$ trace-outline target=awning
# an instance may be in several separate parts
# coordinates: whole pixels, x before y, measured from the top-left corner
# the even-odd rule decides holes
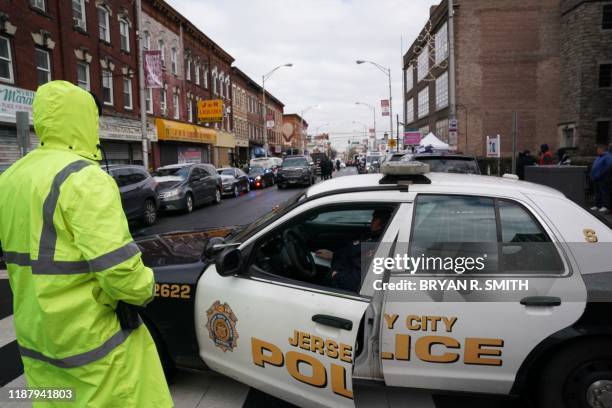
[[[234,134],[219,130],[218,132],[217,130],[217,137],[215,146],[219,147],[234,148],[236,144]]]
[[[191,142],[196,143],[215,144],[217,140],[217,132],[213,129],[206,128],[189,124],[157,118],[156,121],[158,140]]]

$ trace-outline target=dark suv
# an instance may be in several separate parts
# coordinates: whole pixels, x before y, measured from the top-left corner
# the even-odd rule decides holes
[[[144,167],[135,165],[109,165],[108,171],[118,185],[121,196],[122,204],[125,213],[128,220],[141,220],[146,226],[153,225],[157,220],[157,214],[158,204],[156,188],[157,184]],[[106,166],[101,167],[106,171]]]
[[[277,185],[279,189],[285,188],[288,185],[301,184],[305,184],[309,186],[315,183],[316,178],[315,167],[313,163],[305,156],[288,156],[283,159],[282,164],[277,174]]]

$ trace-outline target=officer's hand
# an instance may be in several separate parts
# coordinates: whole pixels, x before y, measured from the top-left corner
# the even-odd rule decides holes
[[[323,259],[331,261],[333,257],[333,252],[329,250],[324,249],[320,249],[315,252],[315,254],[316,256]]]

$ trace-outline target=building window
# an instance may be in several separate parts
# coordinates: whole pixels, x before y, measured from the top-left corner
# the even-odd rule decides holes
[[[90,91],[90,81],[89,68],[89,64],[82,62],[77,62],[77,85],[86,90]]]
[[[610,134],[610,121],[598,121],[596,131],[596,144],[609,145],[611,141]]]
[[[122,19],[119,20],[120,36],[120,44],[121,50],[128,52],[130,52],[130,45],[129,26],[128,22]]]
[[[410,91],[413,87],[414,83],[413,79],[413,75],[414,65],[410,64],[407,69],[405,73],[406,77],[405,79],[406,87],[406,92]]]
[[[177,49],[173,47],[171,50],[171,69],[173,74],[177,74],[178,70],[177,55]]]
[[[125,78],[123,79],[124,93],[124,108],[127,109],[131,110],[133,106],[132,103],[132,83],[131,79]]]
[[[185,65],[186,67],[186,71],[185,76],[186,74],[186,80],[191,81],[191,60],[192,59],[188,58]]]
[[[0,80],[6,82],[13,83],[13,73],[12,56],[10,40],[8,38],[0,36]]]
[[[216,95],[217,95],[217,73],[214,69],[213,71],[212,78],[213,90],[213,94]]]
[[[33,7],[42,11],[46,11],[45,1],[43,0],[30,0],[30,5]]]
[[[566,127],[562,129],[562,137],[563,135],[562,147],[575,147],[575,142],[574,138],[575,132],[575,128],[573,127]]]
[[[422,134],[420,135],[427,135],[429,132],[429,127],[430,126],[426,125],[418,129],[418,131]]]
[[[173,114],[174,119],[179,119],[180,117],[180,107],[178,89],[177,91],[176,87],[173,93]]]
[[[444,108],[448,106],[448,74],[449,73],[445,72],[437,78],[435,83],[436,89],[436,110]]]
[[[38,86],[43,85],[51,80],[51,72],[50,55],[48,51],[37,48],[36,47],[35,52],[37,75]]]
[[[421,118],[428,115],[429,113],[429,85],[422,90],[418,93],[418,101],[417,99],[418,107],[418,117]]]
[[[230,76],[226,77],[225,83],[226,91],[226,95],[227,99],[232,99],[230,92],[230,81],[229,77]]]
[[[189,99],[187,99],[187,104],[188,120],[189,122],[193,122],[193,104],[191,100]]]
[[[145,104],[146,112],[151,114],[153,113],[152,100],[152,88],[146,88],[145,100]]]
[[[199,64],[195,64],[195,72],[194,70],[195,78],[194,77],[196,86],[197,85],[200,85],[200,68]]]
[[[75,26],[81,28],[82,30],[86,30],[85,3],[84,5],[85,0],[72,0],[73,22]]]
[[[424,48],[417,58],[417,78],[419,82],[426,77],[429,71],[429,47],[427,43]]]
[[[608,29],[612,29],[612,4],[607,4],[603,6],[602,21],[602,29],[606,30]]]
[[[445,22],[435,35],[435,65],[439,64],[445,60],[448,56],[448,34],[447,23]]]
[[[444,119],[436,122],[436,129],[435,134],[440,140],[444,141],[448,141],[448,119]]]
[[[599,67],[599,87],[602,88],[608,88],[612,86],[612,64],[600,64]]]
[[[112,72],[107,70],[102,70],[102,85],[103,101],[105,105],[113,105],[113,81]]]
[[[151,37],[149,32],[148,31],[144,31],[143,36],[143,48],[146,52],[147,51],[150,49],[151,41]]]
[[[206,63],[204,70],[203,79],[203,83],[205,88],[208,88],[208,82],[209,68],[207,64]]]
[[[99,26],[99,38],[104,41],[110,42],[110,16],[108,10],[102,7],[98,7],[97,10]]]
[[[163,86],[160,90],[160,106],[161,114],[165,116],[167,113],[167,95],[166,84],[163,84]]]
[[[161,39],[159,40],[158,41],[158,46],[160,53],[160,57],[162,66],[165,66],[165,45],[163,40]]]
[[[414,121],[414,100],[415,99],[411,98],[407,101],[406,110],[406,119],[407,123],[410,123]]]

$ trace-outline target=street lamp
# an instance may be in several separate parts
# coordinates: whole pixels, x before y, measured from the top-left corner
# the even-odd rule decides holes
[[[356,105],[363,105],[372,109],[373,114],[373,118],[374,138],[374,142],[373,147],[375,146],[376,140],[376,112],[375,107],[369,104],[361,102],[355,102]]]
[[[389,88],[389,102],[390,116],[389,114],[390,127],[389,131],[392,139],[393,137],[393,123],[392,100],[392,96],[391,73],[391,69],[382,66],[374,62],[366,60],[357,60],[356,63],[359,64],[368,63],[373,65],[388,76]]]
[[[262,91],[263,113],[263,122],[264,144],[264,149],[265,157],[268,157],[268,142],[266,120],[267,112],[265,98],[265,83],[266,79],[270,78],[274,72],[283,67],[292,67],[293,65],[291,62],[286,64],[280,65],[276,67],[266,74],[262,76]]]

